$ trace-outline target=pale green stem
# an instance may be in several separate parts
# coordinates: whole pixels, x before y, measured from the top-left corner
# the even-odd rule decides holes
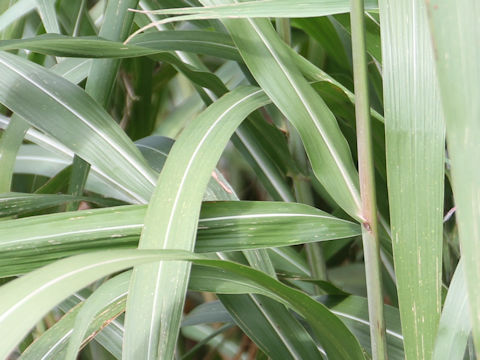
[[[357,129],[358,159],[360,186],[362,202],[362,215],[363,219],[362,232],[367,288],[372,354],[373,360],[380,360],[387,359],[385,325],[383,310],[383,298],[381,276],[381,264],[379,246],[374,171],[368,90],[367,59],[365,40],[364,7],[363,0],[351,0],[351,24],[355,98],[355,108]]]

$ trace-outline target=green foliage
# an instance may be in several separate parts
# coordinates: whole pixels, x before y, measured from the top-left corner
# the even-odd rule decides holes
[[[477,359],[480,347],[478,189],[480,62],[479,26],[480,8],[474,0],[449,1],[419,0],[396,1],[298,0],[214,0],[186,1],[152,0],[86,1],[12,0],[0,3],[0,347],[0,358],[45,359],[282,359]]]

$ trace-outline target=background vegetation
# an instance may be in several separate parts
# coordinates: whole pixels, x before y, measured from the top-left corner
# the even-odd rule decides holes
[[[5,0],[0,2],[0,169],[0,358],[14,359],[370,359],[477,359],[480,347],[480,233],[479,225],[480,141],[480,7],[475,0],[369,0],[365,2],[354,0],[263,0],[248,2],[229,0],[135,0],[101,1]]]

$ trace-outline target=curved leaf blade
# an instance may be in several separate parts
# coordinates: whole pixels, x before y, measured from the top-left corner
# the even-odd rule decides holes
[[[197,223],[202,198],[211,174],[223,150],[234,131],[249,113],[268,102],[268,98],[258,88],[246,87],[237,89],[221,98],[201,113],[194,122],[184,130],[172,149],[160,175],[158,183],[145,217],[145,225],[139,243],[139,248],[170,248],[193,250]],[[189,266],[184,263],[165,264],[161,263],[148,265],[134,270],[127,307],[124,353],[126,358],[136,358],[155,359],[159,356],[169,358],[173,356],[180,325],[180,320],[188,280]],[[162,290],[166,286],[171,287],[171,283],[175,283],[172,292],[166,293]],[[151,297],[144,297],[145,290],[155,295]],[[136,309],[135,313],[127,311],[130,307]]]
[[[241,281],[254,292],[264,294],[283,303],[305,317],[321,340],[329,358],[337,360],[364,359],[362,349],[355,338],[340,320],[325,307],[302,292],[289,287],[261,272],[239,264],[218,260],[213,260],[181,250],[114,250],[85,254],[62,260],[8,283],[0,288],[0,295],[2,299],[0,306],[0,333],[2,340],[0,347],[0,356],[6,357],[14,347],[35,323],[48,311],[67,296],[103,276],[135,265],[159,260],[168,261],[192,261],[199,264],[220,269]],[[31,315],[25,322],[17,323],[18,314],[26,312]]]
[[[2,74],[0,81],[0,102],[32,124],[53,136],[71,149],[128,188],[135,189],[138,202],[146,202],[150,196],[156,176],[143,159],[137,150],[120,128],[100,106],[82,90],[68,81],[39,66],[12,54],[0,52],[0,70]],[[96,151],[100,147],[102,151]]]
[[[334,116],[320,97],[311,87],[303,77],[292,60],[288,49],[278,36],[269,21],[260,19],[232,20],[224,18],[224,22],[250,71],[265,92],[286,117],[297,129],[301,137],[316,176],[339,205],[355,219],[361,220],[360,209],[360,199],[358,187],[358,177],[347,142],[341,132]],[[203,0],[204,5],[232,3],[232,1]]]
[[[111,313],[112,305],[117,309],[117,314],[123,311],[126,304],[125,291],[118,292],[117,289],[123,290],[128,288],[131,272],[125,272],[107,281],[94,291],[94,293],[87,298],[77,315],[75,321],[64,359],[68,359],[75,360],[82,344],[82,342],[89,329],[92,320],[99,315],[100,309],[103,315],[106,307]]]

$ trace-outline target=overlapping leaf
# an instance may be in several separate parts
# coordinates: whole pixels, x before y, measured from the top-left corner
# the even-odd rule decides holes
[[[50,134],[90,162],[105,171],[111,177],[132,190],[140,203],[148,200],[155,182],[155,175],[145,162],[133,144],[121,129],[97,103],[82,90],[66,80],[39,66],[14,55],[3,52],[0,55],[0,69],[3,75],[0,81],[1,88],[0,95],[0,102],[8,107],[33,125]]]
[[[297,129],[301,137],[310,160],[315,174],[338,204],[353,217],[359,219],[359,210],[358,177],[351,156],[350,151],[334,117],[323,101],[308,84],[297,69],[290,56],[288,51],[277,35],[269,22],[265,20],[225,20],[224,21],[246,64],[262,88],[274,103]],[[204,5],[231,3],[222,1],[204,1]]]
[[[360,346],[354,337],[337,317],[332,314],[322,305],[303,293],[288,287],[261,272],[248,267],[230,262],[209,259],[184,251],[165,250],[161,251],[149,250],[114,250],[81,255],[57,262],[9,283],[0,288],[0,294],[3,300],[0,306],[0,334],[3,340],[0,346],[0,356],[6,357],[14,347],[43,314],[70,294],[98,278],[134,265],[161,260],[166,261],[185,260],[221,269],[245,282],[246,289],[250,292],[263,294],[283,303],[299,313],[308,321],[321,341],[329,357],[333,359],[365,359]],[[19,324],[17,320],[18,314],[26,312],[30,314],[28,320]],[[216,291],[222,292],[217,287]]]
[[[480,102],[480,69],[478,65],[480,60],[480,39],[478,35],[479,28],[480,6],[476,0],[464,0],[455,3],[435,1],[426,2],[428,7],[431,27],[431,37],[435,54],[435,59],[447,129],[448,152],[450,159],[459,233],[471,315],[474,341],[477,357],[480,357],[480,289],[478,285],[480,278],[480,263],[477,258],[480,251],[480,211],[477,205],[478,189],[480,181],[480,170],[475,161],[480,153],[480,144],[477,140],[480,135]]]

